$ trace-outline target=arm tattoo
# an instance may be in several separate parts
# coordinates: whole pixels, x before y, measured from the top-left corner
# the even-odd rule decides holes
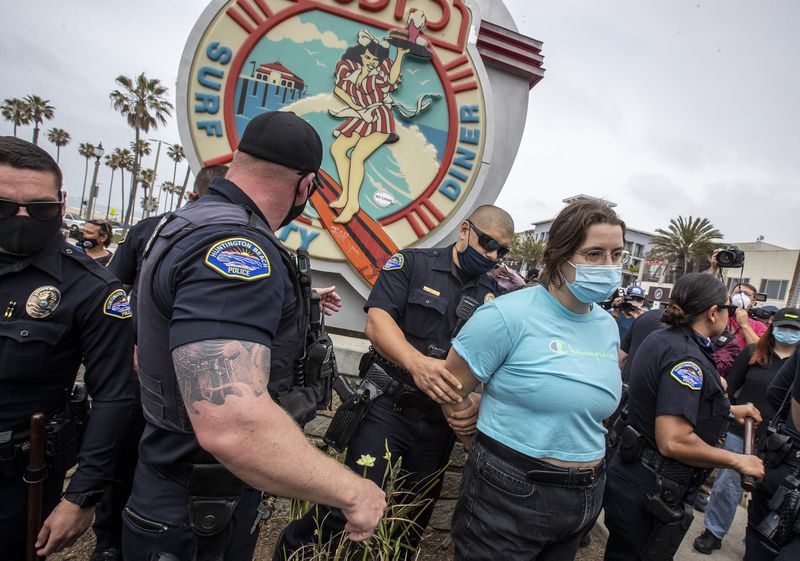
[[[181,346],[175,349],[172,354],[174,366],[178,382],[186,407],[194,414],[200,413],[194,406],[195,402],[206,401],[214,405],[222,405],[227,396],[243,397],[247,390],[257,396],[266,392],[269,379],[271,349],[261,344],[243,341],[216,339],[202,341]]]

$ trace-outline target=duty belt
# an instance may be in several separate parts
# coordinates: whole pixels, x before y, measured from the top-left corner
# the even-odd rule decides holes
[[[411,377],[408,371],[385,358],[371,348],[371,359],[385,370],[389,377],[391,377],[394,384],[386,383],[383,387],[374,380],[372,380],[381,390],[386,395],[391,399],[397,411],[401,411],[410,408],[416,409],[422,413],[429,412],[438,406],[434,401],[416,387],[407,383],[403,378],[397,375],[398,371]]]
[[[699,473],[700,469],[666,457],[646,446],[642,450],[640,459],[642,463],[656,473],[684,485],[690,483],[695,476]]]

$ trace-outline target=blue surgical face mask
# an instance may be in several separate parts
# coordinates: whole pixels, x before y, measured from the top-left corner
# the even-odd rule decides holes
[[[569,261],[567,262],[576,269],[575,281],[571,283],[565,281],[566,285],[578,301],[587,304],[607,300],[621,284],[622,276],[622,265],[576,265]]]
[[[777,342],[788,345],[795,345],[800,343],[800,330],[784,327],[773,327],[773,336]]]
[[[457,252],[459,265],[462,272],[469,277],[477,277],[492,270],[495,266],[496,262],[483,255],[468,244],[466,250]]]

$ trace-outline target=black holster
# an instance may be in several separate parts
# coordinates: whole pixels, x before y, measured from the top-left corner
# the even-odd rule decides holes
[[[325,443],[329,445],[339,452],[343,452],[355,435],[361,422],[367,414],[373,401],[382,394],[393,395],[401,383],[388,375],[383,368],[376,363],[372,363],[362,380],[358,389],[341,404],[333,418],[323,439]]]
[[[226,546],[230,532],[230,520],[244,490],[244,484],[220,464],[195,464],[192,468],[187,487],[189,498],[188,506],[190,527],[196,535],[195,561],[223,561]]]
[[[693,520],[693,512],[691,506],[683,502],[684,486],[662,475],[656,474],[656,491],[647,495],[643,501],[642,506],[654,519],[654,526],[641,553],[641,560],[646,561],[671,561],[678,549]]]
[[[781,486],[775,492],[768,505],[770,510],[766,517],[759,524],[756,529],[761,536],[761,543],[769,550],[776,554],[800,532],[800,468],[795,467],[793,472],[788,473]]]
[[[622,430],[619,440],[619,451],[620,459],[626,463],[633,463],[639,461],[641,454],[646,442],[645,438],[633,427],[629,425]]]

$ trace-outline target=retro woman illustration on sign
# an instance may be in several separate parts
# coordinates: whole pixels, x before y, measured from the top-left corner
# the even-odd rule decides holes
[[[362,30],[358,33],[357,44],[347,49],[336,67],[334,75],[334,94],[348,106],[330,114],[345,121],[332,132],[335,138],[331,146],[331,151],[342,187],[342,194],[338,199],[330,203],[330,207],[343,209],[334,222],[346,223],[360,210],[359,195],[365,174],[365,161],[383,144],[396,142],[399,138],[395,130],[393,109],[397,108],[404,117],[413,118],[431,105],[433,96],[421,96],[415,109],[408,109],[395,102],[389,95],[400,87],[402,59],[409,53],[428,59],[427,42],[419,35],[424,25],[424,15],[417,10],[409,19],[409,32],[391,31],[388,40],[378,40],[367,30]],[[390,44],[395,46],[397,52],[393,61],[389,59]]]

